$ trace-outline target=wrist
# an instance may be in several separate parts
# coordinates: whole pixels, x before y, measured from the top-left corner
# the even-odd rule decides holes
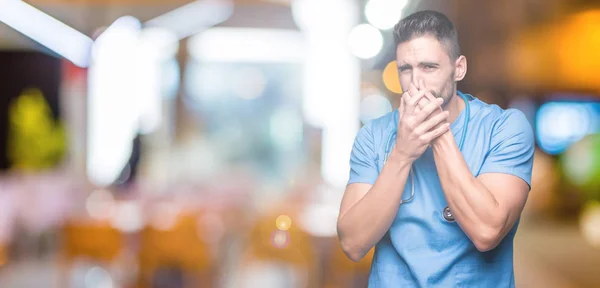
[[[455,141],[454,137],[450,129],[448,131],[441,135],[437,138],[432,141],[432,148],[437,150],[442,149],[444,149],[451,146]]]
[[[398,164],[402,166],[408,165],[409,167],[415,160],[417,160],[403,152],[398,150],[394,147],[390,153],[389,157],[388,158],[388,162],[392,162]]]

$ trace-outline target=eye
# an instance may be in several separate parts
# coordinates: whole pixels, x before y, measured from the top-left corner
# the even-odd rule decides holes
[[[431,65],[425,65],[424,68],[425,71],[432,71],[436,69],[438,67]]]
[[[407,72],[412,70],[412,68],[408,67],[401,67],[399,71],[400,73]]]

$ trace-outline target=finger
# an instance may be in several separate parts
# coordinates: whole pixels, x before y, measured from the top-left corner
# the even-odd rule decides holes
[[[434,96],[431,91],[427,91],[425,97],[427,99],[430,101],[435,101],[437,99],[441,99],[443,101],[443,98],[439,98]],[[443,104],[443,103],[442,101],[442,106]]]
[[[427,90],[426,91],[425,97],[422,98],[425,100],[421,100],[419,103],[420,106],[421,104],[421,109],[423,109],[428,103],[436,100],[437,99],[441,99],[434,96],[431,91]]]
[[[402,94],[401,99],[401,109],[400,107],[401,116],[403,115],[412,114],[411,110],[412,111],[414,111],[414,108],[410,109],[409,110],[411,100],[412,98],[408,92],[406,92]]]
[[[442,99],[438,98],[437,99],[428,103],[416,117],[415,121],[418,123],[422,122],[435,110],[440,108],[443,101]]]
[[[419,111],[415,110],[416,113],[424,108],[424,106],[428,103],[427,99],[424,98],[424,97],[420,99],[415,106],[418,110]],[[411,87],[412,87],[410,91],[411,95],[415,95],[420,91],[415,84],[411,82]]]
[[[421,91],[423,90],[419,91],[415,94],[414,95],[410,95],[410,99],[407,103],[410,108],[414,110],[415,107],[424,96],[425,95],[425,91]]]
[[[426,97],[429,101],[433,101],[436,97],[432,94],[431,90],[427,88],[423,79],[419,79],[417,84],[420,91],[421,90],[425,90],[427,94]]]
[[[425,95],[425,96],[419,100],[419,102],[417,106],[421,109],[421,110],[425,108],[427,104],[428,104],[432,101],[426,97],[427,95],[427,91]]]
[[[450,123],[444,123],[439,125],[434,129],[422,135],[420,138],[424,143],[429,143],[435,139],[448,131],[450,127]]]
[[[418,86],[419,90],[427,90],[425,86],[424,80],[422,78],[418,80]]]
[[[422,123],[415,129],[415,133],[419,134],[419,135],[427,133],[429,131],[440,124],[447,120],[449,114],[448,110],[443,112],[435,115],[436,116],[431,117]]]
[[[399,112],[401,112],[401,115],[404,110],[404,102],[403,97],[401,97],[399,106]]]

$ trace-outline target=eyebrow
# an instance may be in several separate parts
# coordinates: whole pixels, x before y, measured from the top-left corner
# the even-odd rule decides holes
[[[419,62],[418,66],[424,67],[422,66],[428,66],[439,67],[439,64],[434,62],[429,62],[423,61],[425,62]],[[398,67],[398,69],[399,71],[412,68],[412,65],[408,64],[404,64]]]
[[[432,62],[421,62],[420,61],[419,66],[431,66],[438,67],[439,65],[438,63]]]
[[[407,69],[410,69],[412,66],[409,64],[404,64],[398,67],[399,72],[400,71]]]

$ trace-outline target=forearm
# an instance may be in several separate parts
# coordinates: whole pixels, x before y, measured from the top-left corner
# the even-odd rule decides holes
[[[394,153],[391,153],[388,160],[376,181],[364,197],[349,209],[345,214],[340,216],[338,223],[338,232],[342,246],[350,258],[355,261],[360,260],[385,234],[392,224],[397,214],[403,192],[412,162]]]
[[[474,243],[481,250],[485,250],[485,247],[494,246],[498,243],[489,243],[497,241],[498,235],[506,223],[507,217],[492,194],[478,179],[473,176],[466,163],[451,133],[446,133],[437,139],[432,146],[438,174],[447,202],[458,224]]]

